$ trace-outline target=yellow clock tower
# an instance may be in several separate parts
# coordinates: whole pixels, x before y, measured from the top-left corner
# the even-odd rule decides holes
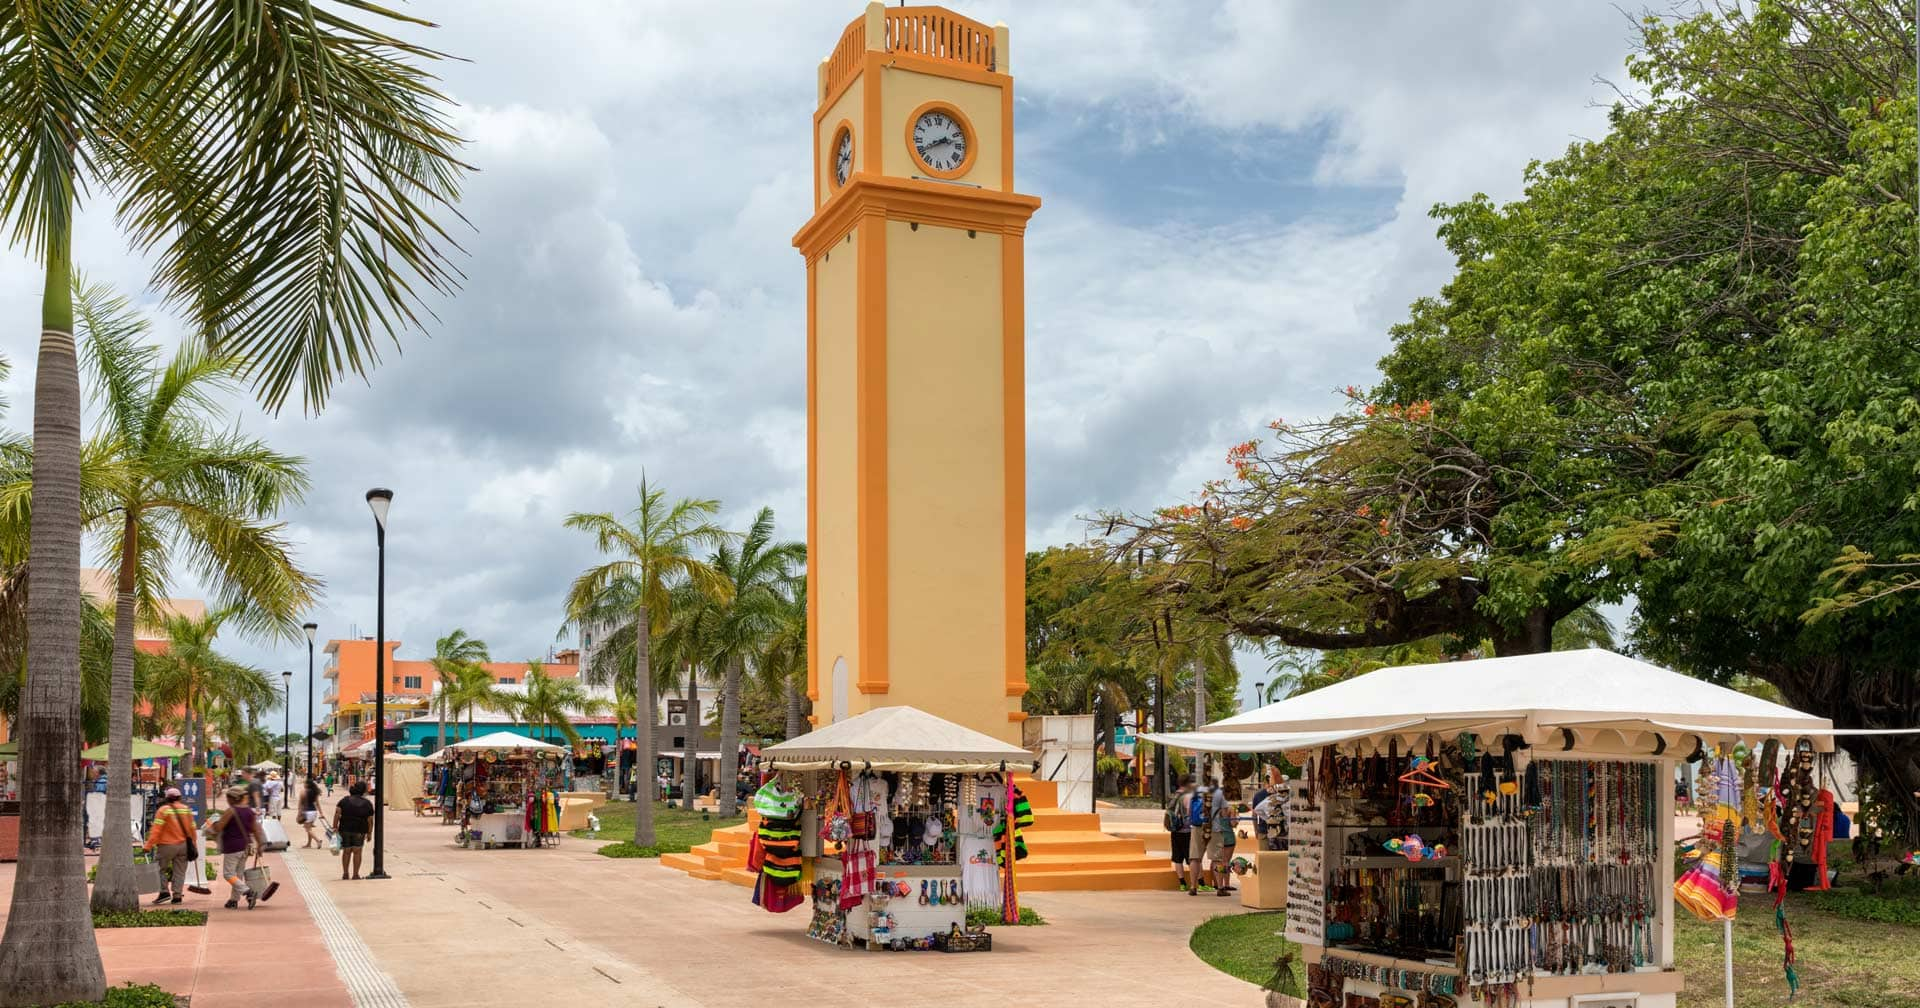
[[[814,214],[794,239],[808,270],[809,695],[820,725],[880,706],[907,704],[1010,741],[1019,742],[1024,673],[1024,349],[1023,230],[1040,200],[1014,192],[1013,105],[1006,27],[986,26],[939,7],[887,7],[876,1],[850,25],[819,69],[819,102],[814,117]]]

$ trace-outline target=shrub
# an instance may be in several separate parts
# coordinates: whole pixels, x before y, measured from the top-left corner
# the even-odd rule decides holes
[[[663,854],[678,853],[687,853],[692,849],[688,844],[668,842],[652,846],[636,846],[630,841],[622,841],[601,846],[596,852],[602,856],[612,858],[657,858]]]
[[[93,927],[98,928],[117,928],[198,926],[205,925],[208,915],[204,911],[180,909],[157,909],[125,912],[97,912],[93,914]]]
[[[1003,922],[1000,910],[992,908],[970,908],[967,913],[966,924],[970,928],[1009,926]],[[1042,926],[1048,923],[1032,908],[1024,906],[1020,908],[1017,922],[1014,926]]]
[[[96,1002],[69,1002],[54,1006],[53,1008],[132,1008],[177,1008],[179,1002],[174,995],[157,986],[149,985],[137,985],[130,982],[125,986],[109,988],[103,1000]]]
[[[1842,916],[1871,922],[1920,926],[1920,880],[1901,878],[1887,881],[1876,891],[1859,888],[1845,888],[1811,894],[1813,905],[1818,909]]]

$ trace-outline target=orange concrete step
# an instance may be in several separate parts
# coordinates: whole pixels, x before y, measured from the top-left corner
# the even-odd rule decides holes
[[[662,866],[686,872],[691,874],[697,871],[703,872],[708,870],[704,856],[690,853],[671,853],[662,855],[659,859]]]
[[[1067,891],[1168,890],[1177,889],[1178,885],[1169,865],[1162,864],[1152,868],[1115,869],[1106,871],[1083,873],[1030,873],[1023,870],[1019,871],[1017,884],[1021,892]]]
[[[1036,805],[1033,812],[1034,822],[1032,829],[1042,831],[1065,830],[1098,832],[1100,827],[1100,818],[1097,814],[1068,812],[1053,808],[1043,808]]]
[[[721,880],[734,885],[751,888],[756,884],[759,874],[742,867],[730,867],[720,873]]]
[[[1040,848],[1048,854],[1093,854],[1128,853],[1137,854],[1146,852],[1146,844],[1138,838],[1117,837],[1094,831],[1060,830],[1043,831],[1035,830],[1026,835],[1030,851]]]
[[[720,871],[702,868],[700,869],[691,869],[687,873],[690,877],[703,880],[714,881],[720,880],[722,876]]]
[[[749,852],[749,843],[745,840],[734,841],[730,839],[720,840],[717,834],[713,844],[718,850],[719,854],[728,858],[736,863],[744,864]]]

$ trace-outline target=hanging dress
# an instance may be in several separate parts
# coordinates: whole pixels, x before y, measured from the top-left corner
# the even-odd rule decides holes
[[[995,829],[976,801],[964,804],[960,810],[958,860],[962,867],[963,892],[970,908],[999,909],[1001,901],[1000,875],[993,852]]]

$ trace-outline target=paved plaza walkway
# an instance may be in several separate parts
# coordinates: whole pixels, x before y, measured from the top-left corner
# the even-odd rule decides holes
[[[805,939],[805,908],[774,916],[750,904],[747,889],[696,880],[651,861],[601,858],[594,842],[567,839],[553,849],[468,851],[451,844],[454,828],[404,812],[388,812],[387,880],[341,881],[337,859],[324,849],[302,850],[296,827],[291,850],[265,858],[282,889],[255,911],[223,910],[224,884],[211,896],[189,896],[186,907],[211,911],[207,927],[97,930],[110,983],[150,982],[191,998],[192,1008],[286,1005],[302,1008],[523,1008],[531,1004],[610,1004],[680,1008],[758,1008],[836,1003],[939,1004],[944,1008],[1002,1008],[1012,1000],[1093,1008],[1208,1008],[1261,1005],[1262,991],[1205,966],[1186,947],[1193,926],[1217,914],[1241,912],[1237,902],[1168,892],[1043,893],[1025,900],[1052,923],[1046,927],[997,929],[992,954],[846,952]],[[14,865],[0,863],[0,893],[11,893]]]
[[[1236,902],[1167,892],[1037,894],[1027,901],[1052,923],[1047,927],[998,929],[989,954],[847,952],[806,940],[804,908],[776,916],[750,904],[747,889],[697,880],[647,860],[602,859],[591,842],[566,839],[558,849],[466,851],[451,844],[454,828],[432,820],[388,813],[387,881],[341,881],[336,862],[323,851],[292,850],[368,946],[376,963],[415,1008],[518,1008],[537,1003],[608,1003],[696,1008],[763,1008],[770,1004],[939,1004],[946,1008],[1003,1008],[1012,998],[1057,1006],[1184,1008],[1260,1005],[1261,991],[1202,964],[1186,947],[1193,926],[1215,914],[1240,911]]]

